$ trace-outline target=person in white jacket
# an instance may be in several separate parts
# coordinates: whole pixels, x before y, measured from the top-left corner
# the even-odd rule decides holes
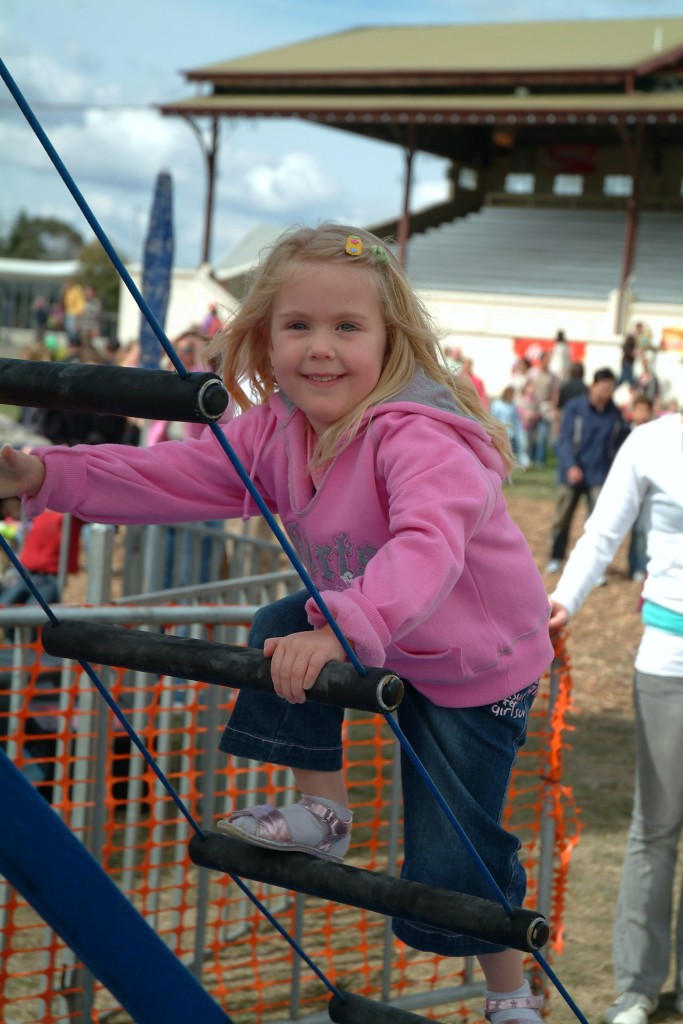
[[[683,418],[677,413],[646,423],[631,434],[618,451],[594,509],[551,597],[550,631],[563,627],[582,605],[642,510],[646,533],[647,567],[642,596],[643,634],[635,660],[634,695],[636,734],[636,779],[633,808],[614,925],[614,971],[618,998],[603,1014],[607,1024],[644,1024],[657,1007],[660,990],[669,972],[675,867],[683,819],[683,773],[680,766],[683,747]],[[677,912],[676,945],[677,1010],[683,1013],[683,898]]]

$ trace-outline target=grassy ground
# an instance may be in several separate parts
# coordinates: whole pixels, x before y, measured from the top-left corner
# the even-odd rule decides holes
[[[18,406],[0,404],[0,414],[4,415],[14,420],[18,420],[19,411],[20,411]]]

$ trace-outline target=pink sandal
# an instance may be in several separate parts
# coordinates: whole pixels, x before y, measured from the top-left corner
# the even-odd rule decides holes
[[[216,827],[219,832],[257,846],[288,852],[303,852],[319,858],[341,863],[350,843],[351,822],[345,822],[328,806],[310,797],[303,797],[297,802],[317,819],[326,825],[327,831],[316,845],[312,845],[294,842],[288,823],[281,811],[271,805],[259,805],[234,812],[224,819],[219,820]],[[235,823],[246,816],[256,820],[256,834],[248,833]]]
[[[484,1007],[485,1019],[490,1022],[492,1019],[491,1014],[504,1010],[523,1009],[532,1009],[540,1011],[543,1007],[545,1001],[543,996],[536,996],[530,995],[496,999],[486,999]],[[521,1021],[520,1017],[506,1020],[504,1024],[529,1024],[528,1020]],[[539,1011],[539,1020],[541,1019],[541,1015]]]

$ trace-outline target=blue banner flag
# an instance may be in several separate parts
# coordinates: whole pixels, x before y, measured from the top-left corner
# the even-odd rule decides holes
[[[142,270],[142,294],[160,326],[164,329],[170,290],[173,258],[172,187],[171,175],[162,171],[157,177],[148,230],[144,246]],[[140,365],[145,368],[158,368],[162,351],[159,340],[147,321],[143,316],[140,333]]]

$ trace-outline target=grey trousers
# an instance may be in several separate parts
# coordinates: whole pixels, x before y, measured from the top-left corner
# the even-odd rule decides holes
[[[636,779],[633,809],[617,906],[614,933],[614,969],[617,992],[634,991],[656,1000],[668,975],[671,961],[672,919],[674,915],[674,876],[680,835],[683,824],[683,678],[655,676],[635,671],[634,698],[636,725]],[[675,943],[677,992],[683,994],[683,893],[677,904]]]

